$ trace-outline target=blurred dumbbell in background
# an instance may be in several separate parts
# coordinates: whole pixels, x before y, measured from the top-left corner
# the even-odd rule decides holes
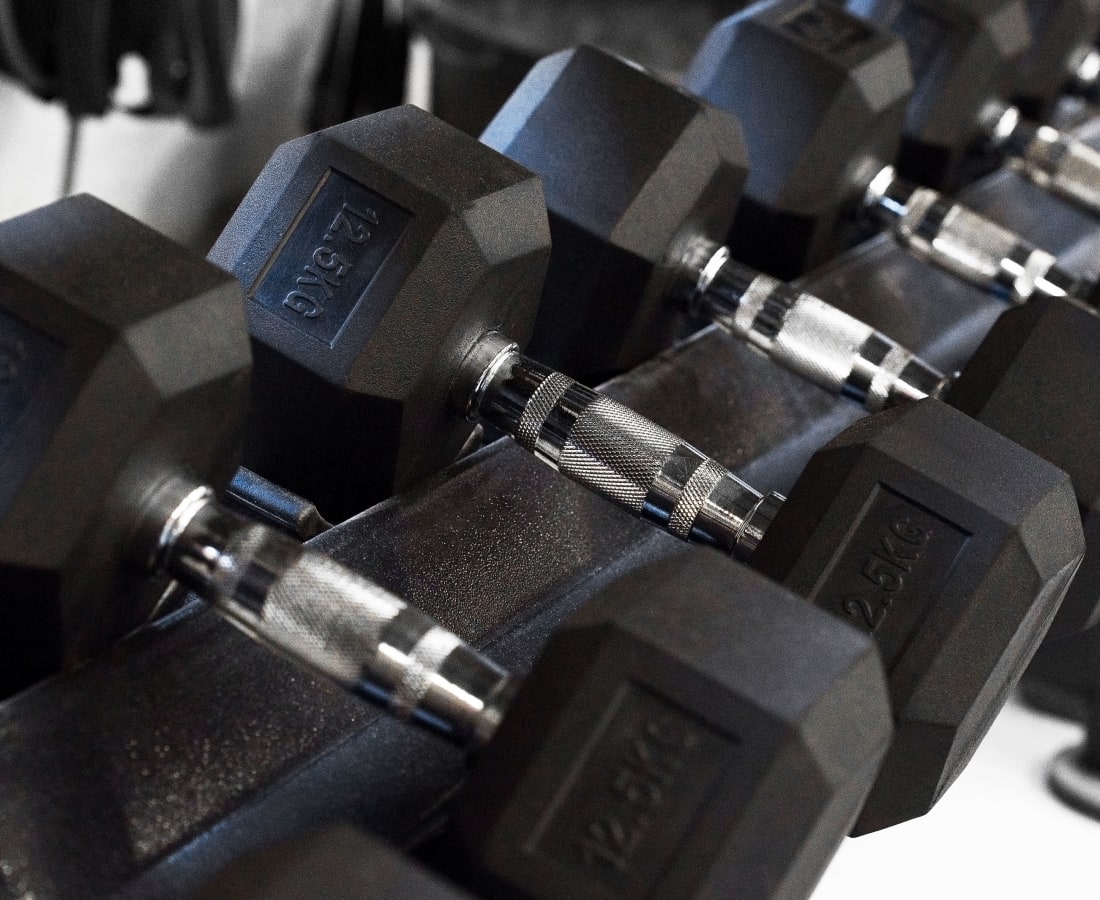
[[[887,337],[826,304],[738,262],[721,242],[738,206],[741,140],[732,119],[610,55],[585,47],[540,62],[489,126],[482,139],[541,174],[549,199],[554,240],[547,286],[534,338],[547,357],[589,373],[615,371],[634,359],[625,352],[648,355],[668,341],[684,311],[712,321],[818,384],[861,402],[872,412],[928,396],[940,396],[1071,473],[1091,542],[1096,476],[1091,463],[1089,425],[1098,414],[1091,397],[1076,390],[1100,355],[1100,319],[1089,309],[1052,298],[1037,298],[1032,308],[1007,312],[961,374],[952,380]],[[1094,621],[1098,605],[1098,574],[1079,571],[1055,631],[1065,636]],[[633,194],[615,173],[640,173]],[[710,151],[716,160],[709,167],[701,162]],[[644,220],[645,232],[628,226]]]

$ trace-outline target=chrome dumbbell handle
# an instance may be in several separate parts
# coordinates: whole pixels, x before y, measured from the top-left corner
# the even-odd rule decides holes
[[[1082,97],[1090,103],[1096,103],[1100,98],[1100,50],[1086,42],[1079,50],[1069,65],[1070,77],[1066,87],[1068,92]]]
[[[786,368],[829,391],[852,398],[872,412],[928,396],[938,396],[946,382],[944,375],[884,334],[814,296],[732,260],[727,248],[712,245],[705,263],[701,264],[689,306],[692,312],[710,320]]]
[[[164,485],[151,508],[166,511],[147,564],[153,570],[166,572],[207,600],[220,614],[259,642],[379,705],[398,718],[416,722],[463,745],[485,743],[494,732],[514,687],[507,673],[432,619],[390,592],[266,525],[250,522],[216,504],[210,489],[181,480]]]
[[[480,419],[503,431],[543,462],[616,505],[682,539],[712,545],[743,559],[751,555],[783,499],[777,494],[762,495],[683,440],[621,404],[523,356],[507,338],[495,333],[484,336],[467,359],[468,383],[476,385],[470,397],[467,413],[472,420]]]
[[[899,243],[918,256],[1010,302],[1021,303],[1037,295],[1076,298],[1085,290],[1085,283],[1060,268],[1054,255],[1033,246],[1018,235],[932,189],[918,186],[898,177],[892,166],[887,166],[872,180],[864,197],[864,208],[868,214],[879,221]]]
[[[1100,153],[1073,137],[1055,128],[1025,120],[1015,106],[998,105],[988,113],[989,125],[988,132],[992,146],[1006,155],[1012,168],[1051,193],[1094,214],[1100,214]]]

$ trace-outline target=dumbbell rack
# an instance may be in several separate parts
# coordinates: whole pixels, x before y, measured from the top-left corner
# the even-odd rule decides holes
[[[226,861],[246,850],[343,817],[411,845],[433,832],[464,769],[459,753],[380,715],[251,643],[194,603],[132,636],[110,653],[77,671],[52,679],[0,705],[0,880],[12,895],[186,897]],[[641,561],[693,551],[559,478],[509,443],[493,442],[419,489],[379,505],[313,539],[317,547],[394,590],[517,670],[527,667],[551,630],[611,577]],[[858,409],[802,382],[710,327],[606,386],[609,392],[704,449],[754,484],[783,492],[814,450],[860,416]],[[966,359],[1004,306],[916,261],[882,238],[867,242],[806,279],[806,287],[917,350],[939,367],[950,371]],[[1084,271],[1098,268],[1100,232],[1089,219],[1003,171],[966,191],[967,201]],[[1100,121],[1082,135],[1100,142]]]

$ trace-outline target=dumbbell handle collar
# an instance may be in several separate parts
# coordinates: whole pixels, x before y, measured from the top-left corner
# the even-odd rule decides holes
[[[246,520],[216,503],[211,489],[174,478],[159,489],[149,507],[156,535],[147,563],[150,569],[171,575],[210,603],[224,617],[259,642],[382,707],[398,718],[416,722],[462,745],[481,745],[493,734],[515,686],[502,669],[434,621],[388,591],[270,527]]]
[[[1085,298],[1089,286],[1061,269],[1052,254],[1036,248],[1018,235],[932,189],[919,186],[899,177],[892,166],[886,166],[870,182],[863,201],[865,211],[887,229],[895,240],[916,255],[1010,302],[1021,303],[1037,295],[1065,298]]]
[[[1084,44],[1071,62],[1070,69],[1070,78],[1066,87],[1069,93],[1082,97],[1091,104],[1100,100],[1100,50],[1089,44]]]
[[[1082,142],[1051,126],[1037,124],[1024,118],[1018,108],[1004,104],[990,105],[983,117],[992,148],[1004,154],[1012,168],[1047,191],[1093,214],[1100,214],[1100,153]]]
[[[495,426],[544,463],[635,516],[648,521],[683,540],[711,545],[742,559],[750,557],[784,498],[774,493],[764,496],[683,440],[621,404],[521,355],[516,345],[496,332],[483,336],[467,358],[461,383],[476,385],[468,395],[467,416]]]
[[[884,334],[814,296],[732,260],[728,248],[703,241],[693,249],[695,280],[688,304],[691,313],[709,319],[756,350],[826,390],[855,400],[871,412],[943,393],[947,377]]]

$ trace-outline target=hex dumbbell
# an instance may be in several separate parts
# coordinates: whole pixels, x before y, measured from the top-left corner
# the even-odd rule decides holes
[[[249,635],[358,694],[378,700],[397,714],[466,740],[494,715],[486,689],[505,682],[501,669],[386,591],[268,527],[247,521],[218,504],[216,494],[231,470],[245,402],[250,358],[238,284],[230,276],[100,201],[81,195],[0,224],[0,343],[5,349],[4,507],[0,527],[0,614],[15,652],[4,655],[4,687],[9,692],[62,665],[87,657],[141,622],[170,579],[176,579]]]
[[[490,660],[388,591],[270,529],[220,509],[201,477],[225,467],[216,454],[236,435],[243,405],[248,346],[237,285],[228,275],[91,197],[77,197],[0,225],[0,334],[11,355],[5,397],[22,403],[5,434],[4,464],[18,474],[0,524],[2,615],[22,615],[5,633],[14,645],[35,611],[49,627],[64,613],[63,628],[135,608],[128,588],[177,577],[250,636],[396,715],[482,751],[521,783],[493,795],[495,815],[463,819],[473,857],[483,834],[492,852],[477,868],[498,866],[498,854],[529,855],[526,840],[510,843],[496,832],[501,819],[529,814],[531,793],[546,790],[558,801],[573,791],[539,853],[540,879],[523,887],[532,896],[606,896],[606,877],[571,841],[571,830],[612,817],[659,815],[661,825],[648,828],[624,887],[672,884],[690,895],[712,880],[765,893],[786,882],[812,884],[855,817],[890,739],[890,714],[880,665],[870,641],[772,583],[715,555],[700,561],[686,555],[609,588],[560,636],[523,687]],[[629,766],[638,741],[659,755],[663,768],[639,772],[637,786],[663,789],[648,807],[631,793],[592,807],[588,786],[604,777],[608,764]],[[758,797],[785,792],[803,814],[798,823],[773,818]],[[753,841],[763,829],[774,832],[765,865]],[[546,758],[570,764],[547,781]],[[690,862],[672,855],[685,842],[694,848]],[[519,721],[495,738],[504,712]],[[607,853],[627,854],[608,837]]]
[[[909,251],[1005,299],[1020,302],[1037,295],[1070,296],[1090,301],[1096,288],[1095,281],[1066,273],[1052,255],[937,192],[900,177],[892,163],[901,140],[912,88],[904,44],[888,32],[824,0],[809,3],[781,0],[751,7],[724,20],[712,30],[685,77],[685,84],[705,99],[735,114],[743,126],[752,168],[728,241],[737,258],[785,279],[795,277],[867,233],[867,224],[874,222]]]
[[[595,373],[614,367],[624,351],[613,341],[601,341],[602,329],[588,336],[581,355],[552,326],[560,317],[584,320],[586,307],[623,309],[613,335],[658,335],[663,322],[682,309],[709,321],[823,388],[856,400],[871,412],[930,396],[939,397],[1071,474],[1089,550],[1051,631],[1061,635],[1084,629],[1100,611],[1100,472],[1089,449],[1100,436],[1100,408],[1076,386],[1100,376],[1100,317],[1075,304],[1043,297],[1005,312],[964,370],[952,380],[895,341],[823,301],[734,260],[720,239],[734,214],[736,195],[710,196],[701,215],[687,202],[678,207],[650,199],[677,195],[689,197],[720,180],[721,152],[742,160],[734,122],[706,104],[602,51],[583,47],[544,59],[520,85],[481,138],[541,175],[549,208],[554,243],[540,318],[543,343],[555,358],[582,358]],[[617,222],[636,216],[645,220],[646,256],[625,265]],[[680,153],[686,141],[668,140],[665,135],[676,121],[690,122],[690,138],[711,152]],[[623,173],[639,173],[629,190]],[[584,175],[574,175],[587,159]]]
[[[402,372],[406,384],[429,386],[410,402],[423,445],[461,446],[475,418],[488,423],[569,478],[675,536],[735,555],[875,635],[887,664],[901,732],[858,827],[877,828],[926,811],[963,766],[1041,636],[1081,557],[1080,523],[1066,475],[950,408],[932,401],[885,413],[844,433],[813,458],[788,500],[758,492],[686,442],[627,408],[522,355],[481,296],[510,295],[509,316],[524,323],[532,321],[547,244],[546,212],[534,175],[486,146],[411,107],[364,118],[283,146],[260,177],[211,254],[245,283],[253,336],[268,346],[256,359],[284,356],[322,373],[338,358],[349,365],[339,388],[363,391],[365,409],[394,382],[374,348],[383,335],[409,349],[389,347],[386,359],[419,360],[420,369]],[[346,247],[334,260],[328,247],[347,203],[387,228],[388,210],[399,209],[403,232],[389,263],[372,269]],[[301,259],[319,256],[334,267],[366,269],[347,295],[335,297],[336,321],[299,312]],[[485,229],[461,254],[452,240],[434,247],[440,205]],[[401,453],[400,420],[368,418],[359,424],[371,440]],[[500,185],[507,197],[480,204],[452,198],[450,180],[459,184]],[[280,381],[284,369],[274,366],[256,375],[273,397],[292,398],[297,386]],[[358,438],[351,429],[327,437],[353,456]],[[284,402],[281,417],[307,420],[317,407],[294,410]],[[414,296],[415,277],[431,287],[424,297]],[[521,279],[508,263],[518,258],[528,267]],[[338,334],[331,347],[311,334]],[[284,300],[284,310],[273,314],[272,297]],[[486,270],[489,249],[500,271]],[[308,313],[325,302],[317,291]],[[384,470],[401,466],[392,455]]]
[[[711,896],[732,891],[769,897],[807,896],[863,802],[889,741],[889,704],[878,660],[859,635],[829,626],[804,647],[811,623],[790,607],[787,591],[718,557],[686,550],[673,559],[640,569],[615,582],[552,638],[475,769],[456,812],[449,837],[476,868],[463,874],[492,897],[518,891],[523,896]],[[731,584],[750,591],[737,611],[727,611]],[[854,733],[841,737],[834,718],[839,714]],[[773,620],[769,604],[780,598],[779,615]],[[759,668],[771,653],[766,673]]]
[[[889,708],[878,660],[865,639],[760,577],[716,556],[685,553],[617,579],[553,636],[515,696],[495,736],[482,748],[445,837],[455,877],[499,896],[565,897],[705,896],[719,889],[773,898],[808,895],[860,807],[890,737]],[[399,881],[425,876],[398,863]],[[761,624],[774,602],[778,616]],[[792,815],[775,817],[777,802]]]
[[[958,185],[966,161],[980,145],[1009,160],[1014,169],[1057,196],[1095,213],[1100,212],[1100,153],[1050,125],[1040,125],[1024,117],[1009,98],[1015,86],[1015,69],[1025,60],[1032,41],[1024,0],[849,0],[849,8],[888,26],[907,43],[915,81],[913,98],[909,105],[898,163],[899,172],[938,187]],[[1036,62],[1049,66],[1049,59]]]
[[[1095,0],[1025,0],[1032,42],[1015,69],[1012,100],[1025,116],[1040,122],[1049,119],[1059,98],[1064,95],[1080,97],[1091,103],[1100,98],[1100,53],[1094,43],[1100,34],[1100,4]]]

